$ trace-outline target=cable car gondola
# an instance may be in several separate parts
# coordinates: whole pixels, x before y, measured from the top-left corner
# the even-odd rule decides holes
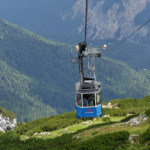
[[[76,112],[77,118],[92,117],[98,117],[96,116],[102,117],[102,107],[101,90],[101,86],[100,82],[96,81],[95,68],[95,61],[96,57],[101,57],[100,48],[96,47],[87,47],[86,40],[86,36],[87,20],[88,2],[88,0],[86,0],[86,4],[85,27],[85,38],[84,42],[79,43],[79,45],[75,47],[78,53],[78,58],[76,59],[72,59],[73,63],[78,63],[79,65],[80,81],[75,84],[75,90],[76,108]],[[89,76],[87,77],[84,76],[83,63],[83,58],[88,59],[88,70]]]

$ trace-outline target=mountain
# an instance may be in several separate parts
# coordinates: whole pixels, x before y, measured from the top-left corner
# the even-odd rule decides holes
[[[118,108],[103,108],[103,114],[104,114],[102,118],[86,119],[77,119],[74,112],[72,112],[46,118],[42,118],[34,121],[19,125],[19,127],[12,131],[5,133],[5,134],[0,132],[0,149],[15,150],[15,149],[20,150],[24,149],[25,150],[29,149],[32,150],[38,149],[42,150],[46,149],[47,150],[56,149],[54,150],[62,149],[64,150],[69,149],[74,150],[85,149],[90,150],[94,149],[101,150],[110,150],[114,149],[117,150],[124,149],[128,150],[133,149],[137,149],[141,150],[150,148],[150,128],[149,124],[150,118],[150,96],[139,99],[131,98],[112,100],[108,102],[113,105],[117,103]]]
[[[64,42],[67,38],[67,42],[71,38],[73,44],[74,42],[72,36],[79,39],[78,35],[82,32],[83,34],[83,28],[85,8],[85,0],[76,0],[78,1],[72,0],[68,1],[68,0],[61,1],[47,0],[43,1],[37,0],[22,0],[20,3],[16,0],[13,1],[13,5],[9,3],[9,0],[2,0],[1,5],[0,11],[1,11],[0,17],[13,23],[15,23],[23,27],[31,30],[35,32],[47,35],[52,38],[56,38],[55,40],[61,39],[59,40]],[[95,0],[93,1],[89,1],[88,26],[88,36],[95,40],[121,38],[125,37],[135,30],[139,26],[147,20],[149,19],[148,16],[150,5],[149,0],[142,1],[138,0],[129,1],[129,0],[125,1],[121,0],[122,1],[111,0],[113,1],[106,1],[102,0],[102,1]],[[149,35],[149,26],[145,26],[137,35],[140,36],[136,38],[142,38]]]
[[[38,35],[20,27],[16,25],[7,22],[1,19],[0,24],[0,67],[1,71],[0,76],[0,90],[1,88],[0,97],[0,105],[9,110],[17,114],[19,120],[25,121],[34,120],[45,116],[55,115],[59,113],[71,111],[75,110],[74,90],[74,86],[75,82],[79,81],[78,65],[73,65],[71,62],[71,55],[70,51],[72,47],[66,44],[61,43],[48,40]],[[97,79],[102,82],[103,97],[103,101],[107,101],[111,99],[119,98],[132,97],[139,98],[148,95],[150,92],[149,70],[143,70],[137,71],[118,61],[116,61],[106,57],[102,57],[100,61],[97,60],[96,68],[97,72]]]
[[[42,1],[38,0],[23,0],[19,2],[16,0],[13,1],[13,6],[12,3],[11,5],[9,0],[3,1],[5,0],[2,0],[1,5],[0,11],[1,13],[0,18],[7,20],[13,23],[23,27],[39,34],[40,33],[45,36],[45,35],[50,36],[53,40],[60,41],[69,40],[70,36],[75,36],[73,34],[68,36],[68,35],[72,29],[71,23],[69,19],[67,23],[66,23],[62,21],[61,15],[62,15],[67,12],[67,13],[71,11],[72,9],[72,5],[74,4],[75,0],[68,1],[68,0],[61,1],[47,0]]]
[[[0,71],[1,69],[0,78],[0,101],[0,105],[14,112],[18,115],[18,121],[24,121],[33,120],[37,118],[51,115],[56,114],[56,110],[52,108],[52,107],[42,103],[40,99],[35,95],[31,94],[32,86],[36,86],[37,82],[37,81],[25,75],[13,68],[7,65],[6,62],[2,61],[0,61]]]
[[[67,90],[70,82],[66,85],[66,80],[71,80],[67,77],[67,73],[63,70],[72,70],[65,65],[69,60],[63,58],[69,55],[66,50],[68,48],[63,44],[61,44],[54,42],[49,41],[39,36],[21,28],[15,25],[12,25],[7,22],[0,20],[0,32],[1,36],[0,43],[1,75],[1,92],[1,99],[0,104],[5,108],[14,112],[18,115],[19,120],[32,120],[44,116],[48,116],[53,114],[60,113],[65,110],[70,110],[74,108],[73,101],[74,100],[70,101],[71,98],[69,92],[63,90],[63,89]],[[61,72],[64,72],[62,76]],[[62,102],[65,100],[66,103]],[[58,111],[56,111],[56,106],[57,108]],[[67,104],[68,99],[69,103]]]
[[[149,24],[146,25],[133,36],[122,45],[118,46],[116,46],[119,42],[126,37],[132,33],[140,26],[146,22],[149,18],[149,14],[150,4],[149,0],[143,0],[145,1],[138,0],[126,1],[122,0],[118,1],[114,0],[108,1],[100,0],[102,1],[95,0],[93,1],[89,1],[88,28],[88,45],[92,44],[95,45],[103,46],[103,44],[107,44],[108,50],[105,55],[113,59],[120,60],[126,63],[134,69],[139,70],[144,68],[149,69],[150,63],[149,64],[150,47],[149,43],[150,37],[150,28]],[[17,0],[13,0],[13,4],[8,0],[2,0],[0,10],[0,18],[1,18],[18,25],[56,41],[60,41],[65,43],[78,44],[78,42],[83,41],[84,22],[85,4],[85,0],[65,0],[61,1],[47,0],[42,1],[38,0],[23,0],[19,2]],[[115,45],[115,48],[111,50]]]
[[[103,100],[105,101],[105,99],[113,99],[120,98],[133,97],[138,98],[143,97],[142,95],[144,94],[145,96],[149,94],[150,94],[150,88],[149,84],[150,80],[150,71],[145,69],[146,70],[142,70],[136,71],[121,62],[116,61],[106,57],[107,58],[103,57],[98,66],[97,65],[98,72],[97,76],[100,77],[97,79],[102,81]]]

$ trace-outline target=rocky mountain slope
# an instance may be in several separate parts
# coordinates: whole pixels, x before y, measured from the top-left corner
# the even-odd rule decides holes
[[[1,107],[0,108],[0,132],[6,132],[13,129],[17,126],[17,119],[16,115],[12,112],[8,111]]]
[[[1,11],[0,17],[11,22],[31,30],[35,32],[47,35],[52,38],[56,40],[67,41],[71,38],[73,43],[72,35],[76,39],[78,36],[78,42],[80,38],[79,34],[83,31],[83,21],[85,10],[84,12],[85,6],[85,0],[76,0],[78,1],[72,0],[57,1],[51,0],[47,1],[47,0],[43,1],[37,0],[23,0],[19,2],[15,0],[14,1],[13,5],[9,4],[9,0],[2,0],[1,5],[0,11]],[[146,20],[149,19],[149,12],[150,4],[149,0],[143,0],[145,1],[138,0],[126,1],[122,0],[118,1],[114,0],[110,1],[103,1],[95,0],[93,1],[89,1],[88,29],[89,37],[94,40],[99,39],[111,39],[116,38],[120,39],[127,36]],[[137,34],[136,39],[140,39],[149,36],[149,32],[150,30],[149,26],[146,26]]]
[[[89,1],[88,29],[88,45],[96,45],[101,46],[106,43],[108,47],[107,53],[105,55],[109,57],[114,59],[123,61],[133,68],[137,70],[147,68],[145,69],[149,69],[150,63],[149,64],[150,47],[149,43],[150,37],[150,23],[145,26],[131,38],[123,44],[112,49],[111,48],[113,47],[123,39],[132,33],[140,26],[146,22],[149,18],[149,14],[150,4],[149,0],[126,0],[122,0],[118,1],[114,0],[108,1],[103,1],[95,0],[93,1]],[[83,32],[84,14],[85,0],[65,0],[61,1],[47,0],[43,1],[37,0],[22,0],[20,3],[16,0],[13,1],[13,5],[7,0],[2,0],[0,10],[0,18],[7,20],[11,22],[19,25],[36,33],[40,34],[56,41],[61,41],[65,43],[69,43],[78,44],[78,42],[83,40]]]

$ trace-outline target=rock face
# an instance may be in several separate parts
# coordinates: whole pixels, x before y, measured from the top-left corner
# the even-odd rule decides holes
[[[140,116],[130,119],[127,123],[126,121],[126,125],[131,126],[137,126],[141,124],[141,123],[146,121],[148,118],[147,116],[143,115],[138,115]]]
[[[129,141],[132,143],[140,141],[139,140],[139,135],[137,134],[132,134],[131,136],[130,134]]]
[[[9,117],[5,117],[0,114],[0,131],[2,132],[6,132],[15,128],[17,123],[17,119],[16,118],[12,120],[9,119]]]
[[[104,105],[103,103],[102,107],[105,108],[111,108],[109,109],[115,108],[119,108],[119,104],[117,103],[113,105],[110,103],[106,104],[108,105]]]

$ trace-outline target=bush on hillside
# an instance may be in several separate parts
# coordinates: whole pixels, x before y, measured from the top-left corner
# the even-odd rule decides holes
[[[108,117],[102,117],[102,120],[105,122],[110,122],[110,118]]]
[[[73,124],[77,124],[83,120],[80,120],[76,118],[76,113],[74,112],[70,112],[72,113],[63,113],[65,114],[58,115],[54,117],[52,116],[48,118],[45,118],[39,119],[35,121],[24,124],[17,129],[16,130],[17,133],[23,135],[23,134],[28,135],[32,135],[36,132],[49,131],[53,131],[58,129],[67,127],[68,126]]]
[[[4,133],[0,131],[0,139],[4,134],[6,133]]]
[[[141,144],[142,143],[146,143],[144,142],[150,141],[150,126],[140,137]]]
[[[112,134],[99,135],[93,138],[88,139],[85,141],[75,140],[77,139],[72,138],[74,134],[65,134],[61,136],[54,139],[49,139],[45,140],[41,139],[29,138],[28,140],[24,141],[22,141],[20,140],[18,135],[14,133],[9,133],[5,134],[1,139],[0,137],[0,149],[5,149],[10,150],[14,149],[16,150],[20,150],[24,149],[24,150],[28,149],[33,150],[38,149],[43,150],[47,149],[45,150],[59,149],[64,150],[69,149],[67,150],[73,149],[84,150],[109,150],[107,149],[111,150],[115,149],[116,150],[120,148],[125,149],[125,147],[128,143],[129,133],[125,131],[119,131],[121,132],[110,133]]]
[[[6,142],[5,143],[12,141],[10,142],[15,141],[19,141],[20,139],[20,135],[15,133],[12,131],[9,132],[4,134],[0,136],[0,143]]]
[[[124,110],[112,108],[112,109],[107,108],[103,108],[103,115],[117,116],[126,116],[127,114],[128,113]]]
[[[149,118],[150,116],[150,109],[147,109],[145,112],[145,113]]]
[[[114,132],[116,133],[102,135],[96,136],[96,137],[81,143],[78,147],[78,149],[82,149],[93,150],[95,149],[96,150],[116,149],[120,147],[121,146],[123,146],[128,143],[129,133],[125,131],[122,131],[118,132]]]

